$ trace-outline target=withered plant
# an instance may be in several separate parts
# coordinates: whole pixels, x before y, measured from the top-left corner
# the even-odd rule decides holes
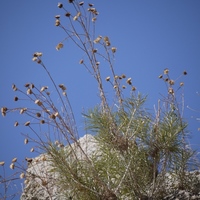
[[[16,164],[14,159],[9,167],[13,170],[19,169],[20,173],[19,177],[24,179],[24,190],[22,195],[23,199],[29,199],[26,188],[31,186],[37,188],[41,187],[50,200],[54,198],[56,191],[58,199],[103,200],[132,199],[161,199],[170,192],[166,186],[166,174],[170,173],[179,180],[178,188],[188,188],[188,183],[185,174],[190,166],[195,164],[192,159],[194,152],[189,146],[186,133],[187,124],[183,119],[184,101],[182,94],[183,82],[178,83],[179,79],[175,80],[171,79],[168,68],[164,70],[163,74],[158,77],[166,83],[167,93],[158,102],[154,113],[149,112],[145,107],[146,97],[138,93],[130,77],[123,74],[116,74],[113,61],[117,50],[108,36],[104,36],[95,31],[97,20],[99,13],[94,4],[71,0],[66,7],[61,3],[57,3],[61,14],[55,16],[55,25],[66,33],[66,37],[55,47],[58,51],[63,48],[69,48],[69,44],[65,47],[65,40],[70,41],[80,50],[84,53],[84,57],[78,61],[96,81],[100,100],[99,104],[84,113],[86,135],[95,146],[90,153],[79,140],[80,139],[74,114],[67,91],[67,86],[63,83],[55,83],[54,79],[43,61],[41,52],[34,52],[32,60],[44,69],[53,84],[56,94],[51,94],[52,88],[45,86],[39,88],[33,83],[26,83],[23,90],[13,84],[12,88],[16,95],[13,100],[17,102],[24,99],[32,103],[31,107],[26,106],[22,107],[10,108],[2,107],[1,112],[4,117],[11,112],[17,112],[21,115],[27,115],[27,120],[22,124],[17,120],[14,125],[18,126],[25,125],[29,130],[30,134],[24,134],[24,143],[28,145],[30,141],[36,145],[30,150],[42,153],[38,158],[26,158],[28,169]],[[108,100],[104,87],[112,87],[112,99]],[[102,76],[102,63],[110,70],[107,77]],[[61,104],[59,106],[54,101],[51,95],[57,95]],[[130,90],[130,97],[124,94],[124,90]],[[37,194],[33,193],[33,197],[37,198]],[[6,181],[2,178],[1,184]],[[93,134],[92,139],[88,133]],[[188,74],[184,71],[182,75]],[[4,163],[0,162],[2,168]]]

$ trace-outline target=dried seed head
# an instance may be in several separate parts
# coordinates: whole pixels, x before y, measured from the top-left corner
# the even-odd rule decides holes
[[[164,72],[164,74],[168,74],[169,73],[169,69],[165,69]]]
[[[18,97],[14,97],[14,101],[18,101]]]
[[[73,20],[76,21],[78,18],[78,16],[74,16]]]
[[[165,82],[168,82],[169,79],[167,78],[166,77]]]
[[[33,61],[37,61],[37,57],[33,57],[32,60]]]
[[[59,26],[60,24],[60,20],[58,18],[55,22],[55,26]]]
[[[66,92],[65,91],[62,93],[64,97],[65,95],[66,97]]]
[[[112,47],[111,49],[113,53],[115,53],[117,49],[116,47]]]
[[[56,50],[61,50],[59,49],[63,48],[64,45],[62,44],[64,43],[60,43],[56,46]]]
[[[109,39],[106,35],[104,38],[104,42],[109,42]]]
[[[99,14],[95,8],[88,8],[88,11],[94,13],[92,14],[98,15]]]
[[[175,81],[174,80],[170,80],[167,82],[171,85],[174,85],[175,83]]]
[[[62,3],[58,3],[57,7],[58,5],[58,8],[62,8],[63,6],[63,4]]]
[[[60,18],[60,15],[56,15],[55,18],[58,19]]]
[[[95,53],[97,52],[97,49],[93,49],[92,52]]]
[[[50,115],[49,116],[50,119],[55,119],[57,117],[53,114],[52,114]]]
[[[184,82],[182,82],[181,81],[180,86],[183,86],[184,84]]]
[[[79,62],[79,64],[83,64],[84,62],[84,60],[82,58]]]
[[[38,117],[41,117],[41,113],[36,113],[37,118]]]
[[[13,84],[12,87],[13,91],[17,91],[17,88],[15,84]]]
[[[47,89],[48,89],[48,86],[43,86],[40,90],[40,92],[42,92]]]
[[[27,109],[28,108],[24,108],[20,109],[20,114],[23,114]]]
[[[113,88],[116,89],[117,87],[117,85],[114,85]]]
[[[108,76],[107,78],[106,76],[106,81],[110,81],[110,76]]]
[[[57,118],[59,115],[59,113],[57,112],[54,114]]]
[[[35,87],[34,84],[30,84],[30,88],[33,89]]]
[[[92,7],[94,6],[94,4],[88,3],[89,6]]]
[[[13,170],[15,166],[14,163],[11,163],[10,165],[10,169],[12,169]]]
[[[46,93],[49,97],[50,93],[50,92],[46,92]]]
[[[124,74],[121,75],[122,78],[126,78],[126,75]]]
[[[47,160],[45,155],[42,155],[41,160],[42,161],[46,161]]]
[[[158,79],[159,77],[159,79],[163,78],[163,75],[159,75]]]
[[[131,78],[128,78],[126,82],[130,85],[132,84]]]
[[[96,62],[97,67],[99,64],[100,66],[100,62]]]
[[[70,17],[71,14],[68,12],[65,14],[66,17]]]
[[[8,110],[7,107],[2,107],[1,110],[2,116],[6,116],[6,111]]]
[[[34,160],[31,158],[30,158],[26,157],[25,160],[29,163],[30,163]]]
[[[66,86],[65,88],[64,84],[59,84],[59,86],[64,92],[66,90]]]
[[[170,94],[174,95],[174,91],[173,88],[169,88],[168,90],[169,94]]]
[[[29,142],[27,138],[25,138],[24,143],[24,144],[28,144],[28,142]]]
[[[74,0],[67,0],[70,2],[68,3],[73,3]]]
[[[32,148],[31,147],[30,152],[34,152],[34,148]]]
[[[42,104],[42,102],[41,101],[37,99],[36,101],[35,99],[35,104],[37,104],[39,106],[43,105]]]
[[[29,87],[30,85],[30,83],[26,83],[25,85],[24,83],[24,87]]]
[[[132,86],[131,90],[134,91],[136,91],[136,87]]]
[[[14,123],[15,128],[16,127],[20,124],[16,121],[15,123]]]
[[[29,95],[33,93],[31,89],[29,89],[31,88],[27,89],[27,94]]]
[[[17,161],[17,158],[13,158],[12,160],[12,164],[13,163]]]
[[[30,121],[28,121],[23,125],[25,126],[29,126],[30,125]]]
[[[121,76],[118,77],[121,81],[122,77]]]
[[[41,120],[40,123],[41,124],[45,124],[45,120]]]
[[[92,18],[92,22],[94,22],[98,19],[95,17],[94,17]]]
[[[183,75],[187,75],[187,72],[185,71],[184,70]]]
[[[4,166],[5,162],[4,161],[0,161],[0,166]]]
[[[25,180],[24,183],[26,185],[30,182],[27,180]]]
[[[40,64],[41,62],[40,58],[39,60],[38,58],[37,63]]]
[[[25,174],[23,173],[20,174],[20,179],[23,179],[25,176]]]
[[[120,77],[116,75],[115,74],[114,79],[118,79]]]
[[[121,87],[124,89],[127,87],[124,85]]]
[[[79,17],[81,16],[81,12],[78,12],[76,16]]]
[[[78,3],[80,4],[78,5],[82,6],[84,3],[84,1]]]
[[[111,45],[110,42],[106,42],[106,46],[110,46]]]
[[[41,57],[43,55],[42,52],[35,52],[33,55],[33,57]]]
[[[98,36],[93,42],[95,43],[99,43],[102,38],[102,36]]]

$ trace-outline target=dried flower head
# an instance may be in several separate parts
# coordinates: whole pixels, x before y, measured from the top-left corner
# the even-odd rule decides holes
[[[99,43],[102,38],[102,36],[98,36],[94,41],[94,43]]]
[[[94,6],[94,4],[88,3],[89,6],[92,7]]]
[[[66,97],[66,92],[65,91],[62,93],[64,97],[65,95]]]
[[[77,14],[76,17],[75,15],[73,19],[75,22],[78,18]]]
[[[128,78],[126,82],[130,85],[132,84],[131,78]]]
[[[18,101],[18,97],[16,97],[18,96],[14,97],[14,101]]]
[[[168,74],[169,73],[169,69],[166,68],[164,71],[164,74]]]
[[[84,62],[84,60],[82,58],[79,62],[79,64],[83,64]]]
[[[12,160],[12,164],[13,163],[17,161],[17,158],[13,158]]]
[[[33,55],[33,57],[41,57],[43,55],[42,52],[35,52]]]
[[[40,90],[40,92],[42,92],[47,89],[48,89],[48,86],[43,86]]]
[[[113,88],[116,89],[117,87],[117,85],[114,85]]]
[[[159,79],[163,78],[163,75],[159,75],[158,79],[159,77]]]
[[[106,81],[110,81],[110,76],[108,76],[107,78],[106,76]]]
[[[187,75],[187,72],[185,71],[184,70],[183,75]]]
[[[88,8],[88,11],[94,13],[92,14],[98,15],[99,14],[95,8],[90,8],[92,7]]]
[[[184,82],[182,82],[181,81],[180,86],[183,86],[184,84]]]
[[[15,123],[14,123],[15,128],[16,127],[20,124],[16,121]]]
[[[6,116],[6,111],[8,110],[7,107],[2,107],[1,110],[2,116]]]
[[[78,5],[82,6],[84,3],[84,1],[78,3],[80,4]]]
[[[27,89],[27,94],[29,95],[33,93],[31,89],[29,89],[31,88]]]
[[[48,116],[50,117],[48,118],[52,119],[56,119],[56,116],[53,114],[52,114]]]
[[[169,88],[168,91],[168,93],[174,95],[174,91],[173,88]]]
[[[92,52],[92,53],[96,53],[97,51],[97,49],[93,49]]]
[[[37,118],[38,117],[41,117],[41,113],[36,113]]]
[[[92,18],[92,22],[94,22],[98,19],[95,17],[94,17]]]
[[[42,102],[41,101],[37,99],[36,101],[35,99],[35,104],[37,104],[39,106],[43,105],[42,104]]]
[[[0,166],[4,166],[5,162],[4,161],[0,161]]]
[[[57,112],[54,114],[57,118],[59,115],[59,113]]]
[[[61,50],[59,49],[63,48],[64,45],[62,44],[64,43],[60,43],[56,46],[56,50]]]
[[[27,108],[23,108],[21,109],[20,110],[20,114],[23,114],[26,110],[27,112]]]
[[[64,84],[59,84],[59,86],[64,92],[66,90],[66,86],[65,88]]]
[[[170,80],[167,82],[171,85],[174,85],[175,83],[175,81],[174,80]]]
[[[60,24],[60,20],[58,18],[55,22],[55,26],[59,26]]]
[[[73,3],[74,0],[68,0],[69,3]]]
[[[109,42],[109,39],[106,35],[104,38],[104,42]]]
[[[65,15],[66,17],[70,17],[71,15],[68,11]]]
[[[131,90],[134,91],[136,91],[136,87],[132,86]]]
[[[34,160],[31,158],[30,158],[26,157],[25,160],[29,163],[30,163]]]
[[[34,148],[32,148],[31,147],[30,152],[34,152]]]
[[[38,59],[37,62],[39,64],[42,62],[41,59]]]
[[[55,18],[58,19],[60,18],[60,15],[56,15]]]
[[[40,124],[45,124],[45,120],[40,120]]]
[[[113,53],[115,53],[117,49],[116,47],[112,47],[111,49]]]
[[[124,85],[121,87],[124,89],[127,87]]]
[[[10,165],[10,169],[12,169],[13,170],[15,166],[14,163],[11,163]]]
[[[25,126],[29,126],[30,125],[30,121],[28,121],[23,125]]]
[[[26,185],[30,182],[26,179],[25,181],[24,181],[25,186]]]
[[[57,7],[58,5],[58,8],[62,8],[63,6],[63,4],[62,3],[58,3]]]
[[[118,79],[120,77],[116,75],[115,74],[114,79]]]
[[[17,91],[17,88],[15,84],[13,84],[12,87],[13,91]]]
[[[28,142],[29,142],[27,138],[25,138],[24,143],[24,144],[28,144]]]
[[[37,57],[33,57],[32,60],[33,61],[37,61]]]
[[[121,75],[122,78],[126,78],[126,75],[124,74]]]
[[[20,179],[23,179],[25,176],[25,174],[23,173],[20,174]]]

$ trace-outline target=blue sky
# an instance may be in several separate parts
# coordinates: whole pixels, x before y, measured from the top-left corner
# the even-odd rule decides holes
[[[162,97],[160,94],[166,94],[165,84],[157,78],[165,68],[169,68],[170,74],[175,80],[185,69],[189,74],[179,79],[185,83],[184,91],[185,101],[184,116],[189,123],[188,129],[191,133],[190,143],[196,148],[200,149],[200,132],[197,130],[200,125],[196,118],[200,117],[200,113],[192,111],[186,107],[187,105],[196,110],[200,111],[200,96],[196,94],[200,91],[200,4],[200,0],[170,0],[166,1],[152,0],[111,1],[101,0],[103,1],[92,0],[99,13],[96,28],[96,34],[109,36],[112,44],[117,47],[117,51],[115,61],[116,72],[120,74],[124,73],[128,76],[132,77],[133,83],[141,93],[148,94],[147,107],[153,110],[153,106],[157,104],[157,99]],[[24,0],[14,1],[8,0],[0,2],[0,31],[1,35],[0,40],[0,89],[1,93],[0,98],[0,107],[5,106],[12,108],[19,104],[13,101],[15,94],[11,88],[12,83],[23,89],[23,85],[28,82],[32,82],[39,87],[45,85],[50,85],[50,81],[42,68],[31,60],[33,52],[38,51],[43,52],[43,61],[54,78],[57,84],[64,83],[67,87],[68,94],[72,104],[77,122],[78,126],[82,131],[83,125],[83,120],[80,113],[98,104],[99,102],[97,91],[96,83],[83,67],[78,64],[79,60],[84,57],[83,53],[79,51],[68,40],[64,44],[64,48],[60,51],[56,51],[55,46],[66,37],[62,30],[55,26],[55,20],[54,16],[58,14],[64,15],[64,12],[57,7],[57,1],[53,0],[49,1],[45,0],[26,1]],[[13,124],[19,118],[18,114],[12,113],[5,117],[0,117],[0,161],[5,160],[7,169],[13,157],[17,157],[21,160],[28,156],[35,156],[36,154],[30,154],[31,145],[25,147],[23,143],[24,138],[19,133],[28,131],[24,126],[14,127]],[[70,6],[67,2],[63,2],[70,11]],[[26,119],[21,118],[19,122],[24,123]],[[104,73],[105,77],[110,74]],[[108,92],[111,90],[106,86]],[[85,132],[80,132],[81,136]],[[8,175],[11,170],[7,170]]]

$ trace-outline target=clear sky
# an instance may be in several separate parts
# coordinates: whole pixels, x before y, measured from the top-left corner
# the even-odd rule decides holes
[[[148,94],[147,107],[153,110],[153,106],[157,104],[157,99],[162,97],[160,94],[166,94],[166,89],[164,83],[157,77],[162,73],[164,68],[169,68],[171,76],[177,78],[185,69],[189,74],[179,79],[185,83],[184,91],[185,101],[184,116],[189,123],[188,129],[191,134],[190,142],[194,148],[200,149],[200,131],[198,131],[200,114],[187,108],[188,106],[200,112],[200,96],[196,93],[200,91],[200,0],[170,0],[166,1],[154,0],[126,0],[120,1],[94,0],[89,3],[94,3],[99,13],[96,34],[109,36],[112,44],[117,47],[115,64],[116,70],[119,74],[124,73],[128,76],[132,77],[133,83],[141,93]],[[77,121],[78,127],[82,130],[83,124],[83,120],[80,113],[98,104],[97,88],[94,80],[78,62],[84,55],[73,47],[72,43],[66,40],[64,48],[60,51],[56,51],[55,46],[66,37],[62,30],[55,26],[55,20],[54,16],[58,14],[64,14],[57,6],[57,0],[30,1],[22,0],[15,1],[7,0],[5,1],[0,1],[0,70],[0,107],[5,106],[12,108],[19,104],[13,101],[15,94],[12,90],[11,86],[14,82],[19,88],[23,88],[24,84],[28,82],[32,82],[39,87],[45,85],[49,85],[50,81],[42,68],[31,60],[33,52],[38,51],[43,52],[43,60],[57,84],[64,83],[68,89],[68,93]],[[24,126],[14,127],[14,122],[19,118],[18,114],[12,113],[5,117],[0,117],[0,161],[5,161],[6,168],[8,168],[13,157],[17,157],[22,160],[27,156],[31,157],[36,155],[29,152],[32,145],[24,146],[23,141],[24,139],[20,133],[28,131]],[[70,5],[66,1],[63,2],[70,11]],[[21,118],[18,123],[24,123],[26,119]],[[80,132],[81,136],[85,132]],[[53,86],[50,90],[54,91]],[[10,170],[5,171],[9,174]],[[0,174],[2,170],[0,167]]]

